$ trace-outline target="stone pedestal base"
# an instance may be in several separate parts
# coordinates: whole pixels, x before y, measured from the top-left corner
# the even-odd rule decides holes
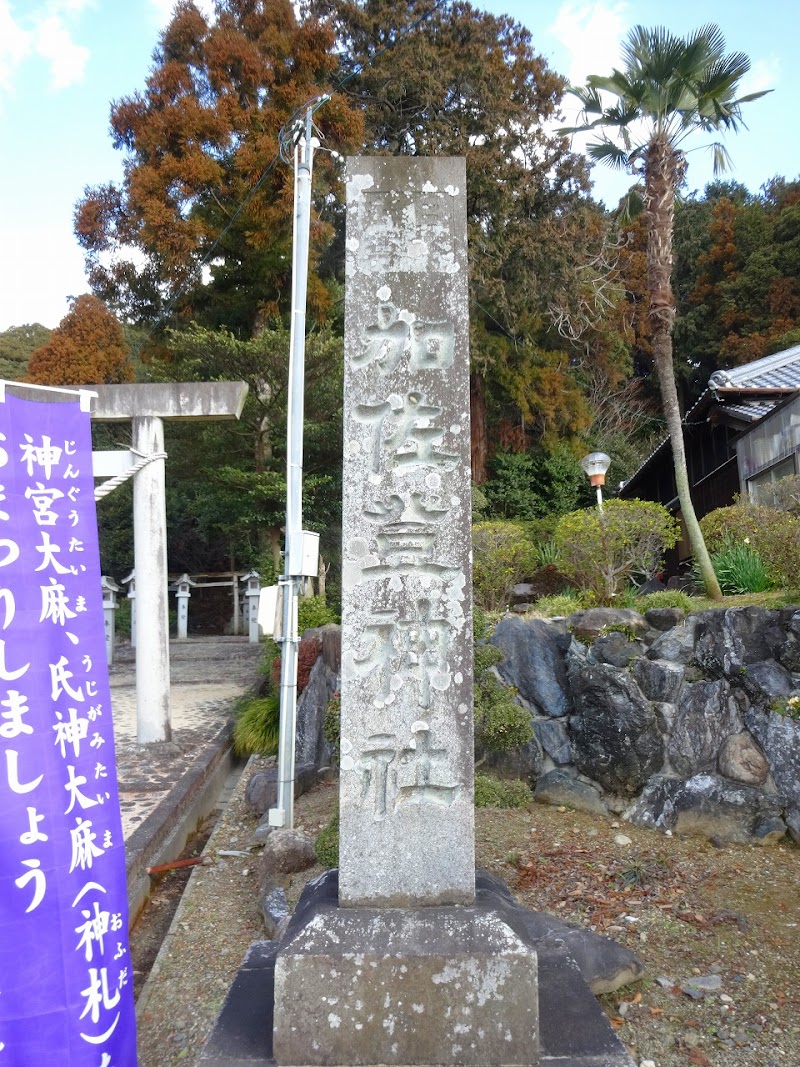
[[[326,887],[320,879],[291,924],[276,959],[273,1055],[281,1067],[292,1065],[526,1065],[538,1065],[537,953],[507,920],[505,902],[480,896],[474,905],[410,909],[344,908],[326,898]]]
[[[478,1001],[488,992],[501,1014],[508,1010],[490,984],[481,986],[479,979],[489,977],[489,958],[458,939],[449,923],[442,937],[450,940],[447,957],[462,969],[449,980],[429,985],[448,987],[450,1003],[438,1000],[436,1009],[406,998],[406,945],[394,945],[388,957],[380,955],[367,930],[358,935],[360,945],[367,941],[366,952],[357,952],[353,943],[334,944],[339,962],[332,964],[329,955],[314,955],[314,930],[319,930],[318,945],[331,952],[332,911],[337,911],[337,872],[331,870],[305,889],[282,943],[253,943],[235,979],[219,1017],[198,1061],[205,1067],[275,1067],[289,1062],[273,1053],[273,1043],[300,1033],[302,1042],[321,1044],[310,1063],[335,1063],[325,1053],[348,1020],[342,1005],[351,1002],[353,1014],[365,1010],[348,993],[344,976],[357,979],[370,1003],[379,1006],[369,1024],[390,1025],[391,996],[396,996],[395,1035],[379,1034],[376,1048],[358,1039],[358,1053],[370,1055],[368,1060],[355,1059],[356,1043],[348,1047],[346,1064],[386,1064],[380,1057],[387,1036],[395,1039],[399,1028],[398,1012],[405,1012],[401,1026],[414,1034],[424,1029],[431,1064],[442,1064],[455,1043],[466,1049],[474,1038],[456,1029],[461,1020],[452,1013],[474,1004],[478,1013],[486,1007]],[[570,934],[566,941],[550,934],[568,929],[557,920],[517,905],[500,880],[479,872],[475,916],[493,914],[490,927],[498,934],[497,919],[512,932],[504,935],[504,943],[534,945],[538,956],[533,1015],[529,1015],[517,974],[499,992],[521,998],[511,1044],[520,1047],[538,1018],[538,1040],[531,1043],[525,1063],[533,1067],[636,1067],[612,1028],[570,951],[580,949],[585,973],[595,974],[601,961],[599,952],[590,952]],[[306,987],[299,988],[295,1002],[288,1000],[286,985],[276,1005],[278,962],[292,983],[292,969],[304,970],[324,1001],[310,1003]],[[495,1046],[481,1062],[460,1051],[457,1062],[490,1065],[512,1062]],[[391,989],[381,986],[374,973],[382,969],[398,979]],[[619,951],[599,970],[619,970]],[[527,957],[511,954],[527,982],[531,974],[521,964]],[[434,909],[463,916],[473,908]],[[358,1017],[346,1031],[355,1038],[364,1032],[356,1029]],[[314,957],[319,963],[319,973],[308,973]],[[599,937],[595,940],[613,948],[615,943]],[[474,1015],[461,1017],[467,1027]],[[331,1015],[340,1019],[339,1026],[332,1025]],[[422,956],[418,961],[418,974],[423,971]],[[450,973],[445,966],[437,974]],[[467,962],[473,954],[475,967]]]

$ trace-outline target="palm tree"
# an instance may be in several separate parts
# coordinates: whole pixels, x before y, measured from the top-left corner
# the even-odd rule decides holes
[[[682,144],[694,132],[736,131],[742,126],[741,105],[765,94],[760,92],[736,98],[739,81],[750,69],[749,58],[741,52],[725,55],[725,40],[718,26],[710,23],[683,39],[662,28],[633,27],[622,48],[625,70],[614,70],[610,77],[590,75],[585,88],[569,89],[582,103],[584,124],[560,131],[565,134],[603,128],[601,139],[588,147],[589,155],[642,177],[647,228],[647,280],[652,347],[667,427],[671,440],[677,490],[685,527],[709,597],[720,600],[722,596],[691,500],[680,411],[673,367],[672,334],[676,305],[671,285],[674,201],[687,167]],[[718,141],[711,144],[715,174],[725,170],[731,161],[723,145]],[[600,93],[610,94],[615,100],[606,106]],[[605,131],[610,127],[616,130],[620,144]]]

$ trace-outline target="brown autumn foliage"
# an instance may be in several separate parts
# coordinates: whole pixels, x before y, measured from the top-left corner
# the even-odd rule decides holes
[[[48,341],[32,353],[29,361],[26,380],[33,383],[47,385],[68,385],[113,384],[133,381],[134,376],[128,347],[120,323],[95,296],[85,294],[74,299],[70,310],[51,335]]]
[[[286,303],[290,289],[293,200],[292,168],[278,159],[278,133],[299,107],[331,86],[337,67],[332,30],[313,19],[298,23],[291,0],[219,0],[215,21],[209,22],[190,0],[181,0],[161,37],[144,90],[112,103],[111,124],[114,145],[126,155],[125,180],[87,189],[75,212],[75,231],[85,252],[92,290],[142,321],[164,311],[164,292],[184,293],[174,310],[185,315],[202,311],[207,325],[224,324],[246,339]],[[341,93],[336,93],[314,116],[319,132],[338,150],[358,142],[362,118]],[[330,298],[313,270],[308,296],[312,313],[323,314]],[[312,266],[332,235],[332,227],[316,219],[312,228]],[[198,285],[197,262],[213,250],[213,286]],[[139,269],[123,254],[109,260],[108,253],[124,252],[126,247],[138,249],[146,261]],[[336,166],[327,153],[318,153],[314,171],[318,176]]]

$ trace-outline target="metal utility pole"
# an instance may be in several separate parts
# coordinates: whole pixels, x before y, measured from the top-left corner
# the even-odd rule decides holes
[[[329,98],[325,97],[306,104],[303,135],[294,149],[294,249],[292,279],[292,304],[288,390],[287,455],[287,492],[284,565],[284,572],[279,581],[280,592],[279,603],[282,607],[281,642],[280,719],[277,795],[276,807],[269,811],[270,826],[293,828],[298,646],[299,642],[297,604],[303,570],[302,485],[303,463],[305,333],[311,203],[312,167],[314,146],[312,116],[315,109]]]

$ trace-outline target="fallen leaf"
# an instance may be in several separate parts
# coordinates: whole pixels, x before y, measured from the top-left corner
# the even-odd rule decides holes
[[[706,1054],[700,1049],[695,1046],[690,1048],[688,1056],[689,1062],[697,1067],[711,1067],[711,1062]]]

